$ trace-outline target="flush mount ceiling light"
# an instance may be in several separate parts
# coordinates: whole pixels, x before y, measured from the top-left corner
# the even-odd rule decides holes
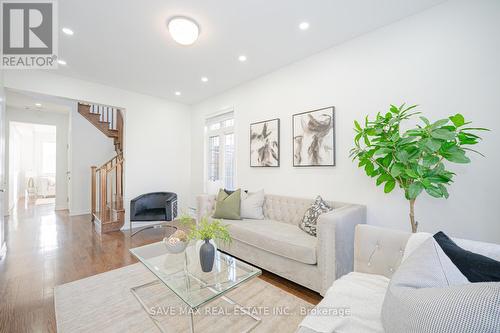
[[[238,58],[239,61],[241,62],[245,62],[247,59],[248,58],[244,55],[240,55]]]
[[[309,23],[307,22],[301,22],[299,25],[299,29],[301,30],[305,30],[309,29]]]
[[[35,103],[35,106],[38,108],[42,107],[42,104],[40,103]]]
[[[201,81],[205,83],[208,82],[208,78],[204,76],[205,77],[201,77]]]
[[[168,24],[168,29],[170,34],[174,40],[178,43],[182,45],[190,45],[194,43],[198,38],[200,29],[197,23],[193,20],[189,18],[185,17],[178,17],[171,18]]]
[[[176,91],[175,94],[176,96],[180,96],[181,94],[181,92],[180,91]]]
[[[67,35],[72,35],[74,34],[73,30],[70,29],[66,27],[62,28],[63,33],[65,33]]]

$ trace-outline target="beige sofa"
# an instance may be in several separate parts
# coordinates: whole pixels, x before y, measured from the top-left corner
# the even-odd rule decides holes
[[[354,232],[356,225],[366,223],[366,206],[337,202],[329,202],[334,211],[320,215],[318,222],[317,237],[313,237],[300,229],[298,225],[304,214],[314,200],[274,195],[266,195],[263,209],[265,220],[246,219],[240,220],[224,220],[230,227],[230,232],[234,242],[229,246],[218,244],[220,249],[236,257],[318,292],[323,295],[335,279],[353,270]],[[197,211],[198,219],[203,216],[210,216],[213,212],[215,205],[215,195],[198,195],[197,200]]]
[[[329,333],[333,332],[356,333],[384,333],[381,316],[382,306],[387,288],[391,277],[404,259],[428,237],[433,235],[423,233],[413,234],[406,232],[369,225],[356,226],[354,260],[354,271],[335,281],[327,291],[322,301],[317,305],[316,309],[328,309],[349,308],[349,315],[345,316],[332,315],[326,316],[310,315],[303,320],[296,333]],[[453,239],[457,244],[466,249],[492,258],[500,261],[500,245],[475,241],[459,239]],[[409,242],[410,236],[414,237]]]

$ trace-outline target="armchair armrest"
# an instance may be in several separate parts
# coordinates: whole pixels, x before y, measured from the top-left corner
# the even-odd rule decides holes
[[[406,245],[411,233],[369,225],[356,225],[354,260],[354,270],[358,272],[382,275],[387,277],[391,277],[393,273],[400,264],[403,256]]]
[[[331,286],[334,280],[352,271],[353,270],[354,248],[354,235],[356,225],[366,223],[366,207],[361,205],[347,205],[327,213],[321,214],[318,219],[318,243],[317,247],[318,257],[318,267],[322,276],[322,283],[321,294],[325,293],[327,289]]]
[[[209,215],[211,215],[215,208],[216,196],[214,195],[205,194],[201,194],[196,197],[197,205],[197,221],[198,221],[203,217]]]

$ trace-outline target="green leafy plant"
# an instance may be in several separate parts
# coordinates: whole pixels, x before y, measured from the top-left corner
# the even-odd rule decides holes
[[[188,236],[190,239],[207,240],[211,239],[216,240],[222,241],[223,243],[230,244],[232,241],[228,228],[228,225],[224,225],[221,220],[215,219],[211,219],[207,217],[202,217],[198,224],[192,226],[192,217],[181,217],[180,219],[181,223],[185,224],[189,224],[190,230]]]
[[[351,157],[359,162],[358,166],[364,168],[365,173],[370,177],[375,178],[377,186],[384,185],[384,193],[391,193],[397,184],[403,190],[410,207],[410,220],[412,232],[416,232],[419,224],[415,219],[414,207],[416,198],[424,191],[431,196],[437,198],[448,198],[449,194],[447,188],[453,181],[454,173],[448,170],[445,162],[462,163],[470,163],[468,152],[480,153],[470,148],[482,139],[476,133],[489,129],[468,127],[471,122],[466,122],[462,115],[458,114],[433,122],[422,116],[419,117],[422,123],[413,128],[403,131],[400,124],[422,113],[415,111],[416,105],[407,107],[403,104],[399,107],[391,105],[389,111],[384,114],[378,113],[374,120],[369,120],[368,115],[362,127],[358,121],[354,122],[356,134],[354,140],[355,145],[351,152]]]

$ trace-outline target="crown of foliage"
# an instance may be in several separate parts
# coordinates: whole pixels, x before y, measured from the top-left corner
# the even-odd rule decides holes
[[[211,219],[205,216],[201,218],[196,225],[193,225],[191,217],[182,215],[180,219],[182,223],[190,228],[188,236],[190,239],[207,240],[212,239],[221,241],[226,244],[230,244],[232,241],[228,228],[228,225],[224,225],[221,220],[215,219]]]
[[[447,187],[453,182],[454,173],[446,169],[445,161],[456,163],[469,163],[470,160],[466,153],[470,151],[481,154],[469,147],[476,144],[482,139],[475,133],[489,129],[468,127],[471,122],[466,122],[462,115],[458,114],[431,123],[427,118],[420,116],[422,123],[411,129],[405,131],[401,131],[401,123],[422,113],[415,111],[416,105],[407,107],[403,104],[399,107],[391,105],[390,110],[385,115],[378,113],[373,121],[366,117],[364,127],[354,121],[356,135],[354,141],[355,146],[351,151],[351,158],[359,160],[359,167],[363,167],[367,175],[376,179],[376,185],[384,185],[384,193],[390,193],[397,185],[404,190],[406,199],[415,200],[423,190],[435,198],[449,198]]]

